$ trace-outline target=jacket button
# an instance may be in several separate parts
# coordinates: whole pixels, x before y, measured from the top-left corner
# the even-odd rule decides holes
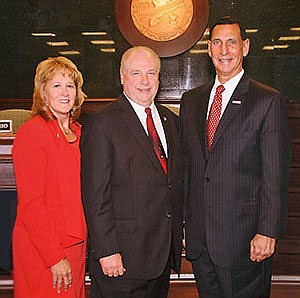
[[[206,182],[209,182],[210,180],[207,176],[205,179]]]
[[[166,215],[169,219],[171,216],[171,214],[170,213],[166,213]]]

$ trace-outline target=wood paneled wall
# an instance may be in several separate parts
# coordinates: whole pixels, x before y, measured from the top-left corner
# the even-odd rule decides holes
[[[288,216],[287,221],[286,231],[283,239],[280,239],[278,243],[278,248],[274,260],[273,274],[280,275],[300,275],[300,103],[290,102],[288,105],[289,120],[292,138],[292,153],[290,173],[289,194]]]

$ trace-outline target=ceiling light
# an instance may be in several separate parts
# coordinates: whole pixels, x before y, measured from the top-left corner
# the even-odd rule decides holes
[[[292,31],[300,31],[300,27],[293,27],[289,29]]]
[[[207,28],[204,33],[203,35],[205,36],[209,35],[210,30],[211,29]]]
[[[208,40],[201,40],[197,42],[196,45],[207,45],[208,44]]]
[[[279,38],[279,41],[293,41],[300,40],[300,36],[283,36]]]
[[[115,52],[115,48],[102,48],[100,49],[102,52],[109,53],[114,53]]]
[[[107,32],[103,32],[99,31],[100,32],[83,32],[80,34],[87,36],[100,36],[107,35]]]
[[[264,45],[263,50],[274,50],[274,46],[265,46]]]
[[[208,50],[206,49],[198,49],[200,50],[195,49],[193,50],[188,51],[192,54],[207,54],[208,52]]]
[[[67,51],[60,51],[59,54],[64,55],[78,55],[81,53],[78,51],[74,50],[71,50]]]
[[[68,46],[69,44],[67,42],[63,41],[61,42],[48,42],[46,43],[50,46],[55,46],[53,47],[60,46]]]
[[[277,49],[285,49],[289,47],[291,45],[285,44],[283,45],[274,45],[274,48]]]
[[[31,33],[32,36],[39,37],[54,37],[57,36],[53,33]]]
[[[263,50],[268,50],[281,49],[285,49],[289,47],[289,45],[287,44],[283,44],[285,45],[273,45],[265,46],[264,45]]]
[[[246,29],[246,31],[245,29],[246,33],[254,33],[258,32],[258,29]]]
[[[92,40],[91,43],[95,45],[109,45],[114,44],[114,41],[112,40]]]

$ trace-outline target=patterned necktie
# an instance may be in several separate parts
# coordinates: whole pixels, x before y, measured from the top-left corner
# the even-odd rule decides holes
[[[155,127],[150,108],[145,108],[145,111],[147,115],[147,117],[146,121],[149,138],[153,146],[154,150],[161,165],[166,175],[167,175],[167,161],[165,153],[160,140],[159,136]]]
[[[223,85],[219,85],[216,89],[216,91],[210,110],[207,122],[206,130],[207,136],[207,148],[209,152],[213,141],[215,132],[219,123],[222,107],[222,93],[225,89]]]

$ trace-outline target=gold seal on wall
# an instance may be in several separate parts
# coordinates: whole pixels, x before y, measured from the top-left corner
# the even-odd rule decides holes
[[[155,41],[170,41],[182,35],[188,28],[193,18],[193,0],[132,0],[131,5],[131,16],[134,24],[143,35]]]
[[[170,57],[182,53],[192,47],[202,36],[207,26],[209,17],[209,0],[115,0],[115,18],[119,29],[123,36],[131,46],[142,45],[152,48],[160,57]]]

